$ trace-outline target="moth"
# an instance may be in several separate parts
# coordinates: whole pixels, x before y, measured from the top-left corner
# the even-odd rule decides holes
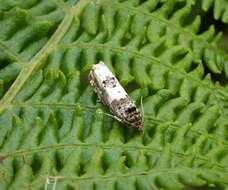
[[[137,130],[142,131],[144,130],[143,123],[143,119],[140,110],[138,109],[133,101],[126,92],[117,79],[105,64],[101,61],[98,63],[93,65],[88,77],[91,85],[93,89],[102,103],[107,106],[117,120],[129,127],[139,129]]]

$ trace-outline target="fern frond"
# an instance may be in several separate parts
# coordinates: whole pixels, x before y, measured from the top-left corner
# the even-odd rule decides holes
[[[228,21],[228,2],[224,0],[212,1],[207,0],[203,0],[202,3],[202,7],[204,11],[207,11],[211,8],[213,8],[213,15],[216,20],[219,19],[221,19],[222,22],[227,23]]]
[[[0,27],[0,42],[0,93],[3,97],[0,101],[0,189],[42,189],[46,188],[67,189],[164,189],[171,190],[189,187],[213,186],[217,189],[228,189],[228,182],[228,118],[228,88],[211,80],[211,73],[217,73],[224,78],[228,75],[227,54],[217,47],[217,36],[213,27],[202,33],[199,31],[201,18],[191,13],[195,5],[193,1],[125,0],[114,1],[106,0],[92,1],[88,0],[72,1],[28,1],[24,3],[5,0],[0,6]],[[88,84],[86,77],[91,65],[102,59],[116,75],[137,103],[143,95],[145,115],[145,131],[143,135],[122,126],[109,115],[103,106],[97,103],[97,98]]]

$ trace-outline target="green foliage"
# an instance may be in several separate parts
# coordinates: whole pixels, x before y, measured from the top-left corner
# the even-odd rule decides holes
[[[216,45],[222,37],[216,28],[208,23],[207,28],[203,30],[201,21],[212,6],[215,18],[226,24],[228,20],[226,0],[213,1],[209,0],[196,1],[190,0],[96,0],[65,1],[61,0],[0,0],[0,98],[0,169],[0,189],[89,189],[111,189],[115,190],[130,189],[159,189],[176,190],[191,187],[209,186],[216,189],[228,189],[228,89],[226,84],[221,85],[218,79],[228,80],[228,55]],[[145,128],[144,135],[123,126],[108,115],[106,109],[99,103],[87,80],[88,69],[99,60],[103,60],[117,76],[137,103],[143,97]]]

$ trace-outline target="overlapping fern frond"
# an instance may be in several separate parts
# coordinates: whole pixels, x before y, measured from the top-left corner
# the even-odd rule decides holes
[[[59,0],[48,1],[42,0],[15,1],[1,0],[0,8],[0,94],[2,98],[0,102],[0,189],[89,189],[161,189],[174,190],[189,187],[211,186],[217,189],[228,189],[228,88],[211,79],[211,75],[218,75],[225,80],[228,76],[228,56],[223,50],[218,48],[217,43],[221,36],[212,25],[202,32],[201,27],[201,11],[206,11],[214,5],[216,19],[221,18],[223,22],[228,22],[226,3],[217,5],[215,1],[204,0],[199,4],[194,1],[132,0],[96,0],[63,1]],[[137,103],[143,97],[145,128],[145,133],[141,134],[122,126],[108,115],[106,109],[97,103],[97,99],[86,79],[90,66],[102,59],[117,76]]]

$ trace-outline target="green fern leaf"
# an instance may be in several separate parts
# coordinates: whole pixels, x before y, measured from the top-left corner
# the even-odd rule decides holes
[[[0,157],[0,189],[86,189],[90,190],[95,189],[156,189],[175,190],[193,187],[210,187],[216,189],[228,189],[228,85],[221,85],[214,76],[218,76],[226,80],[228,76],[228,55],[216,45],[220,36],[212,25],[202,32],[203,10],[207,12],[214,5],[214,19],[221,18],[223,22],[227,23],[226,2],[203,0],[199,6],[196,1],[172,0],[168,1],[160,0],[96,0],[52,0],[48,1],[28,0],[24,1],[0,0]],[[103,60],[115,74],[135,101],[139,103],[142,96],[143,100],[145,133],[141,134],[123,126],[112,118],[101,104],[97,102],[97,98],[87,81],[87,74],[92,65],[99,61]]]
[[[228,21],[228,2],[223,0],[213,1],[207,0],[203,0],[202,2],[202,6],[203,10],[207,11],[211,8],[213,7],[213,15],[215,19],[220,19],[223,21],[221,22],[227,23]]]

